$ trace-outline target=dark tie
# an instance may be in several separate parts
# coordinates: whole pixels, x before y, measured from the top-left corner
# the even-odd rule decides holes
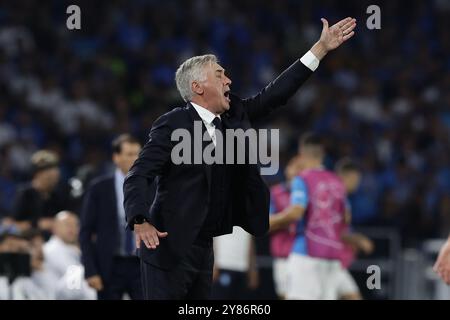
[[[214,125],[216,129],[216,130],[220,130],[223,134],[223,127],[221,119],[219,117],[215,117],[213,121],[212,122]]]
[[[219,130],[221,132],[222,136],[222,148],[225,148],[226,145],[225,140],[225,134],[221,119],[219,117],[215,117],[212,123],[214,124],[215,128],[215,130]],[[217,132],[216,134],[216,142],[217,140]],[[217,148],[217,145],[216,146]]]

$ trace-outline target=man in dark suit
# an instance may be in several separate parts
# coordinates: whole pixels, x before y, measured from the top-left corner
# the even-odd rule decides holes
[[[142,299],[142,289],[140,278],[139,258],[135,254],[135,243],[133,233],[125,228],[125,212],[123,206],[123,182],[126,174],[137,157],[141,149],[140,143],[134,138],[126,133],[116,138],[112,143],[113,153],[113,161],[116,168],[114,173],[94,179],[85,196],[82,209],[80,235],[80,243],[82,254],[82,259],[85,269],[85,276],[89,285],[98,292],[98,298],[102,300],[114,300],[121,299],[124,293],[128,294],[131,299]]]
[[[267,115],[278,106],[284,105],[287,101],[308,78],[328,51],[335,49],[354,34],[355,19],[347,18],[330,27],[324,18],[321,39],[309,51],[254,97],[242,99],[230,93],[231,80],[225,75],[225,70],[219,65],[215,56],[209,55],[190,58],[179,67],[176,74],[177,89],[188,105],[184,108],[177,108],[163,115],[154,122],[147,142],[127,176],[124,184],[125,206],[128,227],[134,230],[140,257],[145,299],[204,299],[209,298],[212,280],[213,259],[212,238],[224,234],[231,233],[234,224],[256,236],[264,235],[268,230],[269,192],[260,175],[258,166],[247,161],[243,164],[199,163],[195,162],[176,164],[171,157],[175,144],[171,136],[176,129],[183,129],[193,135],[191,158],[196,156],[194,146],[211,147],[202,141],[195,141],[194,127],[201,122],[202,133],[210,137],[216,148],[216,134],[227,129],[251,129],[251,122]],[[147,195],[147,188],[156,178],[157,184],[156,197],[151,205]],[[244,159],[250,158],[247,150]]]

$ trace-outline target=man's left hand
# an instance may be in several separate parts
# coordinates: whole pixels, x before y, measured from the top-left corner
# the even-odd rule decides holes
[[[327,20],[323,18],[321,20],[323,24],[323,29],[319,41],[312,47],[311,51],[320,61],[328,52],[337,48],[343,43],[349,39],[354,35],[354,31],[353,31],[356,26],[356,19],[349,17],[347,17],[330,27]]]

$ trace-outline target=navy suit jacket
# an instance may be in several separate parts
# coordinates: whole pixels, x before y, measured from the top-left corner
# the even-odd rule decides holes
[[[114,173],[95,178],[90,184],[83,199],[79,240],[82,253],[82,262],[85,268],[85,278],[95,275],[100,275],[103,281],[107,282],[111,274],[113,259],[120,244],[119,222],[115,184],[115,178]],[[154,188],[152,185],[149,189],[148,199],[154,198]]]
[[[103,281],[108,281],[111,271],[113,257],[119,245],[119,226],[114,173],[94,179],[91,183],[84,197],[81,216],[80,236],[79,237],[82,254],[82,259],[85,269],[85,278],[95,275],[100,275]]]
[[[171,151],[177,142],[171,141],[171,135],[174,130],[181,128],[188,130],[193,137],[194,120],[201,121],[200,117],[189,102],[185,108],[176,108],[157,119],[152,126],[148,141],[125,179],[124,188],[124,198],[125,210],[129,227],[134,228],[130,222],[138,215],[143,216],[160,231],[168,231],[168,237],[160,239],[160,245],[155,249],[148,249],[142,244],[139,256],[146,262],[161,268],[169,269],[177,265],[187,252],[201,228],[209,209],[211,176],[212,165],[202,164],[188,164],[174,165],[171,160]],[[253,164],[226,164],[231,184],[226,201],[226,213],[219,230],[214,236],[231,233],[234,225],[240,226],[248,232],[256,236],[263,236],[268,230],[270,196],[268,188],[261,178],[258,166]],[[252,121],[265,117],[274,109],[285,104],[313,72],[297,60],[277,78],[253,97],[242,99],[233,94],[231,96],[230,109],[221,116],[224,127],[230,129],[250,129]],[[153,204],[147,194],[147,189],[156,179],[157,189]]]

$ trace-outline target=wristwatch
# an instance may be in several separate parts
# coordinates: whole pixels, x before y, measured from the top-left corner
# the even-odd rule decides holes
[[[133,221],[133,224],[144,224],[142,223],[146,222],[146,220],[144,216],[140,215],[139,215],[135,217]]]

